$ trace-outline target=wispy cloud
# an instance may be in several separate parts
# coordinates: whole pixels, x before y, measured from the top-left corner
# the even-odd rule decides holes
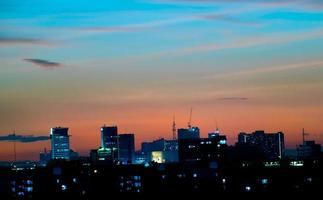
[[[177,3],[184,4],[194,4],[201,5],[206,4],[204,5],[215,4],[238,4],[236,3],[245,4],[250,4],[261,7],[265,7],[269,8],[274,7],[290,7],[299,9],[304,10],[311,10],[315,11],[322,10],[323,8],[323,1],[317,0],[270,0],[272,1],[264,0],[243,0],[245,1],[237,0],[146,0],[148,1],[152,1],[158,3],[172,3],[179,4]]]
[[[27,38],[21,38],[15,37],[17,38],[0,37],[0,45],[4,46],[15,45],[50,45],[50,42],[43,40],[39,39]]]
[[[25,58],[27,59],[22,59],[25,61],[31,63],[40,67],[49,69],[53,68],[57,68],[62,66],[62,64],[57,62],[48,61],[48,60],[39,59]]]
[[[211,52],[228,49],[233,49],[246,48],[256,46],[266,45],[281,44],[292,42],[300,41],[310,39],[320,38],[323,37],[323,28],[318,30],[310,31],[308,32],[286,33],[264,36],[256,36],[252,37],[242,38],[223,44],[217,43],[201,45],[193,47],[189,47],[165,52],[161,52],[151,55],[150,59],[151,58],[160,58],[172,56],[184,56],[198,53]]]
[[[9,141],[7,142],[14,141],[26,143],[34,142],[43,141],[49,140],[49,137],[47,136],[38,136],[28,135],[24,136],[24,135],[8,134],[10,135],[0,136],[0,142],[3,141]]]
[[[201,79],[219,79],[220,77],[225,78],[225,77],[240,76],[244,76],[258,74],[264,73],[279,72],[291,70],[307,69],[312,68],[323,68],[323,60],[319,60],[317,61],[312,61],[296,63],[285,64],[269,66],[261,68],[251,68],[237,71],[227,72],[220,74],[213,75],[209,75],[202,77],[199,78]]]
[[[207,14],[194,16],[198,19],[204,20],[217,21],[222,21],[228,23],[241,25],[248,26],[259,26],[261,23],[255,21],[247,20],[243,20],[233,16],[229,14],[223,14],[214,13],[210,14]]]
[[[217,100],[224,101],[245,101],[249,99],[245,97],[220,97],[222,98],[217,98]]]
[[[221,21],[238,24],[245,25],[255,25],[256,23],[251,21],[247,21],[238,19],[234,15],[248,11],[251,8],[240,8],[233,10],[221,11],[205,13],[201,14],[202,13],[192,13],[173,17],[166,19],[156,20],[149,22],[129,24],[122,25],[116,26],[108,26],[110,25],[102,26],[91,26],[75,28],[72,28],[72,30],[77,30],[83,32],[92,33],[109,33],[132,32],[136,32],[145,30],[155,28],[174,25],[181,23],[206,20],[211,21],[211,20],[216,21]]]

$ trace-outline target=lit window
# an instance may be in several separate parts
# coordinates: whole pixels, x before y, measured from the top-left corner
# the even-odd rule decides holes
[[[265,178],[261,180],[261,183],[264,185],[268,184],[268,180],[269,179]]]
[[[63,184],[62,186],[61,184],[61,190],[63,191],[67,190],[67,186]]]
[[[32,192],[33,191],[33,187],[26,187],[25,190],[27,192]]]
[[[226,140],[221,140],[219,142],[221,145],[225,145],[226,144]]]

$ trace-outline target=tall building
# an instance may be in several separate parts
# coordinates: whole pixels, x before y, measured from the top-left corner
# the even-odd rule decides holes
[[[69,140],[68,128],[58,127],[54,127],[56,128],[51,128],[50,136],[51,142],[51,158],[54,159],[63,159],[68,160],[70,159],[70,155]]]
[[[105,126],[101,127],[101,146],[99,150],[98,151],[98,156],[100,159],[101,160],[109,160],[114,161],[118,160],[118,131],[117,126]]]
[[[206,138],[185,139],[179,140],[179,161],[182,162],[200,162],[204,163],[215,162],[219,162],[224,161],[227,145],[226,136],[221,136],[219,135],[218,137]]]
[[[265,133],[265,132],[261,130],[262,131],[256,131],[252,133],[247,133],[241,132],[238,136],[238,145],[240,144],[249,145],[254,147],[257,146],[263,153],[266,159],[281,159],[284,155],[284,135],[282,132],[272,133]]]
[[[40,152],[39,157],[39,162],[41,166],[46,166],[47,164],[51,159],[51,155],[50,151],[47,151],[45,147],[43,152]]]
[[[177,130],[178,132],[178,140],[185,139],[193,139],[200,138],[200,129],[197,127],[191,127],[187,129],[182,128]]]
[[[134,134],[120,134],[119,137],[119,160],[124,163],[131,163],[134,161],[135,149],[135,138]]]

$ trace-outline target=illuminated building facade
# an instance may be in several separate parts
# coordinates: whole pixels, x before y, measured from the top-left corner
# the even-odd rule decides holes
[[[99,150],[98,148],[98,154],[99,160],[109,160],[114,161],[118,160],[119,156],[118,147],[118,131],[117,126],[105,126],[101,127],[101,146]]]
[[[60,159],[69,160],[70,158],[69,136],[68,132],[68,128],[58,127],[54,127],[56,128],[51,128],[50,136],[51,142],[51,159]]]

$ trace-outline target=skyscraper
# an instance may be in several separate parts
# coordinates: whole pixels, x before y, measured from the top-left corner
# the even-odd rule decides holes
[[[135,149],[135,139],[134,134],[120,134],[119,137],[119,160],[124,163],[132,163],[134,159]]]
[[[54,159],[62,159],[69,160],[70,158],[69,138],[68,132],[68,128],[58,127],[54,127],[56,128],[51,128],[50,136],[51,142],[51,158]]]
[[[201,138],[185,139],[179,140],[179,161],[182,162],[221,162],[224,160],[227,147],[226,136],[222,135],[220,137],[220,135],[216,137],[206,138]]]
[[[117,126],[108,126],[110,127],[103,125],[105,126],[101,127],[101,147],[98,151],[98,156],[101,157],[103,157],[99,154],[104,154],[104,157],[109,160],[114,161],[118,160],[118,131]]]
[[[266,133],[263,131],[256,131],[252,133],[243,133],[243,132],[238,135],[238,144],[245,144],[259,147],[259,149],[263,151],[264,154],[267,159],[280,159],[283,157],[284,153],[284,135],[282,132],[272,133]]]

